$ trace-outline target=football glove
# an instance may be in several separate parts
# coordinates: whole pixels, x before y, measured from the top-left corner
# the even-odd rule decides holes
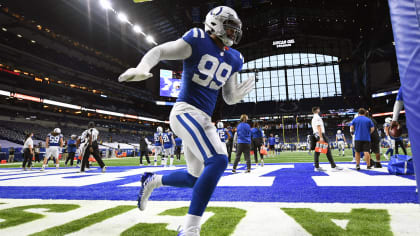
[[[153,74],[149,72],[142,72],[140,69],[136,68],[129,68],[129,69],[119,76],[118,81],[121,82],[133,82],[142,81],[147,79],[153,77]]]

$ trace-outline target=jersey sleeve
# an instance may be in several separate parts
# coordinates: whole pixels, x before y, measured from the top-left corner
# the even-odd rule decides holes
[[[205,37],[205,31],[199,28],[192,28],[183,35],[183,40],[187,42],[191,47],[194,52],[195,47],[196,49],[197,41],[200,39],[204,39]]]
[[[402,87],[400,87],[400,90],[399,88],[398,93],[396,99],[398,101],[403,101],[403,96]]]

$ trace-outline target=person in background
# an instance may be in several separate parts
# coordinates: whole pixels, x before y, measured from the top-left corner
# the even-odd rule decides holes
[[[275,154],[278,155],[280,154],[281,150],[280,145],[281,147],[279,135],[276,134],[275,137]]]
[[[99,146],[97,140],[98,140],[99,132],[95,127],[95,123],[91,120],[88,124],[88,129],[83,132],[82,135],[81,139],[84,140],[84,144],[85,144],[84,148],[82,151],[82,162],[80,172],[83,173],[85,172],[85,168],[89,168],[89,163],[88,165],[90,155],[94,155],[93,156],[99,165],[101,169],[102,173],[106,171],[106,167],[100,155],[99,150]]]
[[[176,137],[175,140],[175,145],[176,143],[175,150],[175,154],[177,158],[178,162],[181,158],[181,154],[182,144],[182,139],[180,137]]]
[[[403,142],[403,138],[401,136],[399,137],[395,137],[394,139],[395,143],[394,147],[395,145],[395,154],[399,154],[398,147],[401,147],[403,151],[404,155],[407,155],[407,152]]]
[[[26,170],[26,163],[29,170],[31,170],[32,160],[33,154],[34,156],[33,147],[33,142],[32,138],[33,134],[32,132],[29,132],[26,137],[25,140],[23,148],[24,150],[24,159],[22,164],[22,168],[25,172]]]
[[[140,166],[144,165],[143,164],[143,156],[145,157],[148,164],[149,166],[151,163],[149,157],[148,147],[151,143],[144,134],[142,134],[139,142],[140,158]]]
[[[10,147],[9,150],[9,154],[8,163],[10,163],[14,162],[14,155],[15,151],[14,147]]]
[[[327,138],[326,137],[324,124],[322,118],[320,116],[320,107],[316,106],[312,108],[313,116],[311,123],[313,131],[313,133],[316,139],[316,141],[324,142],[328,144],[329,143]],[[344,169],[336,165],[333,158],[331,152],[329,144],[328,146],[328,150],[326,154],[329,162],[333,171],[340,171]],[[326,170],[319,166],[319,159],[320,153],[318,152],[314,152],[314,161],[315,171],[320,172],[320,171],[324,171]],[[313,143],[311,149],[315,149],[315,144],[317,143]]]
[[[367,112],[367,116],[369,117],[372,122],[374,126],[374,130],[371,134],[371,140],[370,147],[371,153],[374,153],[376,158],[376,161],[371,160],[371,166],[373,166],[376,168],[382,168],[381,162],[380,159],[380,141],[381,139],[378,131],[377,124],[376,120],[373,118],[369,112]]]
[[[38,162],[39,164],[40,160],[40,149],[42,145],[42,144],[40,141],[37,146],[36,144],[34,149],[35,155],[35,162]]]
[[[270,133],[270,137],[268,139],[268,149],[269,147],[268,157],[276,155],[275,154],[275,138],[273,134],[274,133]]]
[[[389,133],[389,129],[391,126],[392,118],[388,117],[386,119],[385,117],[385,122],[383,126],[384,131],[385,135],[384,141],[385,141],[388,147],[387,152],[383,154],[386,160],[389,160],[388,154],[390,154],[390,156],[393,156],[394,152],[395,141],[390,137]]]
[[[76,141],[77,135],[73,134],[72,136],[71,134],[71,138],[67,143],[67,149],[68,155],[65,162],[65,166],[67,166],[68,161],[70,161],[70,166],[73,166],[74,159],[77,148],[76,145]]]
[[[260,154],[261,164],[262,168],[264,165],[264,156],[265,155],[261,154],[261,147],[264,143],[263,137],[263,133],[258,122],[254,122],[254,126],[251,130],[252,145],[253,149],[255,162],[258,167],[258,156],[257,158],[258,153]]]
[[[371,135],[374,131],[374,125],[372,121],[368,118],[366,116],[367,111],[363,108],[360,108],[358,112],[359,116],[351,121],[350,132],[354,133],[355,137],[356,165],[356,170],[360,171],[360,153],[364,151],[364,155],[367,166],[367,169],[371,169],[370,160],[370,149]]]
[[[228,162],[230,165],[231,161],[231,156],[233,148],[233,143],[234,131],[231,126],[228,126],[227,129],[228,132],[230,137],[227,141],[226,145],[227,149],[228,157]]]
[[[248,118],[248,116],[244,114],[242,114],[240,118],[241,123],[237,126],[237,147],[236,156],[233,167],[232,172],[232,173],[236,173],[236,169],[242,155],[243,153],[247,164],[247,168],[246,173],[250,173],[251,169],[250,153],[251,143],[251,130],[250,126],[247,122]]]

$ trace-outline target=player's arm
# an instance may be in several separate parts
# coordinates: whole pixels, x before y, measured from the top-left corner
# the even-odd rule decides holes
[[[354,134],[354,126],[352,124],[350,127],[350,133],[353,134]]]
[[[47,136],[45,143],[46,148],[49,148],[49,137]]]
[[[338,143],[338,138],[336,134],[336,143]]]
[[[323,136],[322,133],[321,125],[317,125],[317,130],[320,138],[320,142],[324,142]]]
[[[64,145],[64,142],[62,136],[60,139],[60,147],[61,149]]]
[[[226,82],[222,88],[222,93],[224,100],[228,105],[232,105],[237,103],[241,101],[246,95],[254,89],[255,79],[254,75],[250,77],[242,83],[238,84],[237,79],[237,72],[235,72]]]
[[[394,127],[394,126],[398,126],[398,120],[400,113],[403,108],[404,105],[403,100],[396,100],[394,104],[393,110],[393,114],[391,126]]]
[[[76,143],[76,147],[80,147],[79,146],[81,142],[81,139],[79,138],[77,138]]]
[[[172,136],[171,134],[172,145],[176,146],[174,145],[176,144],[175,141],[173,134]]]
[[[164,143],[162,137],[163,136],[159,136],[159,139],[162,147],[163,146],[165,145],[162,143]]]
[[[343,135],[343,139],[345,143],[347,143],[344,133]]]
[[[145,80],[153,76],[149,71],[162,60],[181,60],[186,59],[190,57],[192,53],[192,49],[190,45],[184,39],[180,38],[180,39],[162,44],[153,48],[146,53],[136,68],[130,68],[118,77],[118,81],[121,82],[127,81],[126,82],[140,81]]]

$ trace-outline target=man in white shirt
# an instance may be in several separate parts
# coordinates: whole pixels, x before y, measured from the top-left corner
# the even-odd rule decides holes
[[[330,148],[328,143],[329,143],[325,135],[325,129],[323,121],[319,114],[320,114],[320,107],[317,106],[312,108],[313,116],[311,124],[312,125],[313,133],[317,141],[324,142],[328,144],[327,158],[331,165],[332,170],[335,171],[339,171],[344,169],[336,165],[332,156]],[[318,152],[314,152],[314,161],[315,171],[324,171],[326,170],[319,166],[319,157],[320,153]],[[314,145],[311,146],[314,148]]]

